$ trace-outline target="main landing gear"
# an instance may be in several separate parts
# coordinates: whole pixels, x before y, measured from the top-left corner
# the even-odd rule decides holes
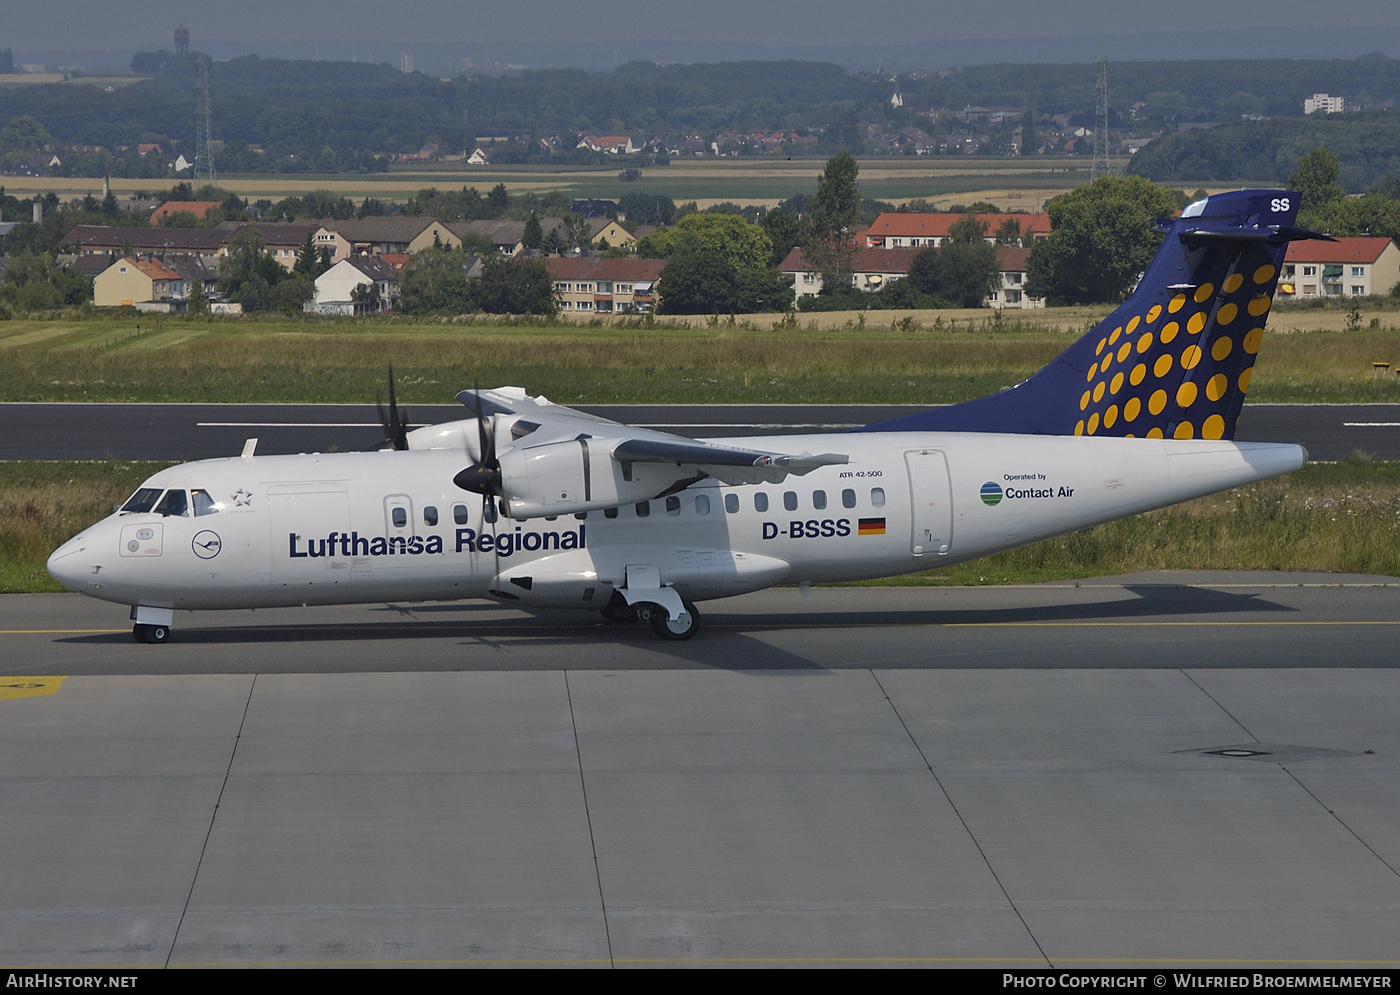
[[[138,623],[133,628],[133,638],[139,643],[163,644],[169,641],[171,633],[171,629],[169,625],[145,624]]]
[[[682,601],[684,612],[678,617],[671,620],[665,608],[656,604],[643,602],[628,606],[619,596],[599,612],[606,621],[616,624],[629,624],[633,622],[643,622],[649,624],[656,636],[666,641],[683,641],[692,638],[699,629],[699,615],[695,605],[687,601]]]

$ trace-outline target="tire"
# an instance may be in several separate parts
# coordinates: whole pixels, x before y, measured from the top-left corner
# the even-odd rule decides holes
[[[599,610],[600,615],[609,623],[618,625],[629,624],[637,621],[636,613],[629,607],[618,608],[611,604]]]
[[[137,623],[133,628],[133,637],[137,642],[155,644],[166,644],[170,638],[171,630],[169,626]]]
[[[650,621],[651,627],[656,636],[667,641],[684,641],[693,637],[699,628],[699,618],[698,611],[694,605],[688,602],[683,602],[685,613],[680,619],[673,620],[669,618],[665,608],[658,606],[651,606]]]

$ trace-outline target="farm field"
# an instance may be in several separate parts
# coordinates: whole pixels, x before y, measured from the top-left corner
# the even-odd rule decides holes
[[[392,363],[403,400],[413,403],[449,401],[464,384],[517,384],[560,403],[673,402],[780,403],[945,403],[971,399],[1009,387],[1043,367],[1103,314],[1103,309],[1073,308],[1007,315],[988,310],[798,314],[791,325],[781,315],[677,320],[614,319],[613,323],[498,319],[218,319],[141,315],[0,322],[0,401],[83,401],[362,402],[374,397]],[[1359,329],[1347,331],[1347,312],[1281,307],[1270,322],[1251,388],[1251,399],[1267,401],[1393,401],[1400,397],[1400,380],[1372,378],[1374,362],[1400,363],[1400,310],[1361,311]]]
[[[486,189],[503,182],[512,194],[558,190],[577,197],[618,197],[626,193],[654,193],[672,197],[677,202],[695,200],[702,208],[721,201],[772,206],[798,192],[812,193],[826,159],[815,157],[806,159],[714,158],[674,160],[671,166],[643,168],[640,180],[625,183],[617,176],[626,164],[582,168],[541,166],[473,167],[457,161],[396,169],[386,174],[297,174],[220,176],[219,185],[245,198],[275,200],[320,189],[351,198],[406,199],[425,187]],[[1088,180],[1088,163],[1082,158],[1049,158],[911,157],[875,157],[861,161],[860,187],[864,196],[896,203],[922,197],[940,208],[987,199],[1005,210],[1040,211],[1046,200]],[[6,178],[6,191],[19,198],[52,191],[65,200],[90,194],[101,196],[102,180],[95,178],[13,178]],[[162,189],[168,181],[111,178],[112,190],[120,197]]]

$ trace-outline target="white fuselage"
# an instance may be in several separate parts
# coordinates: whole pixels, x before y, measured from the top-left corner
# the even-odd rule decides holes
[[[48,570],[71,589],[112,602],[172,609],[206,609],[489,597],[538,606],[602,608],[631,575],[672,587],[691,602],[719,598],[782,583],[843,581],[899,574],[959,562],[1301,468],[1307,455],[1299,446],[1221,442],[951,433],[875,433],[711,441],[728,445],[774,447],[790,452],[823,451],[839,438],[852,460],[773,484],[726,486],[709,479],[645,504],[546,519],[483,521],[483,498],[456,488],[451,479],[471,461],[461,449],[215,459],[176,466],[154,475],[145,487],[204,489],[217,505],[205,514],[117,513],[92,526],[53,553]]]

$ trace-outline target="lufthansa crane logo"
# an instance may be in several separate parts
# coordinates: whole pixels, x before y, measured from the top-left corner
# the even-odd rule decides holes
[[[204,559],[210,559],[216,556],[221,548],[221,539],[214,531],[204,530],[195,535],[192,542],[192,549],[197,556]]]

